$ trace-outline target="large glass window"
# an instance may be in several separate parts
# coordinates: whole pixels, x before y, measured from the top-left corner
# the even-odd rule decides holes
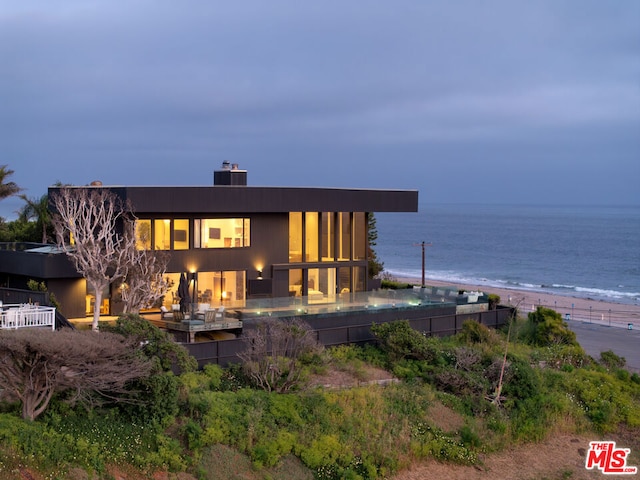
[[[213,272],[198,272],[198,286],[197,297],[199,303],[207,303],[213,307],[217,307],[221,305],[238,307],[243,306],[246,298],[245,294],[246,276],[246,271],[215,271]]]
[[[318,262],[318,212],[307,212],[305,215],[305,260],[308,262]]]
[[[350,260],[351,256],[351,218],[349,212],[340,212],[338,215],[339,241],[338,246],[339,244],[338,260],[343,261]]]
[[[137,219],[135,223],[136,247],[139,250],[151,250],[151,219]]]
[[[315,268],[308,270],[307,294],[309,303],[327,303],[335,301],[336,281],[336,268]]]
[[[334,212],[322,212],[322,236],[321,240],[322,256],[322,261],[335,261],[334,248],[335,235],[334,216]]]
[[[366,267],[353,267],[353,287],[354,287],[353,291],[358,292],[365,291],[365,287]]]
[[[99,310],[100,315],[108,315],[110,312],[110,297],[109,286],[107,286],[103,289],[101,303],[98,305],[96,305],[96,292],[93,286],[88,283],[86,285],[86,315],[89,316],[93,315],[96,308]]]
[[[361,212],[353,212],[353,260],[364,260],[366,257],[366,230],[365,213]]]
[[[168,219],[155,219],[154,222],[154,240],[153,244],[155,250],[170,250],[170,229],[171,221]]]
[[[303,273],[302,269],[293,269],[289,271],[289,296],[302,296]]]
[[[169,287],[169,289],[161,300],[163,305],[169,310],[171,310],[174,308],[178,308],[180,300],[178,293],[178,289],[180,278],[180,273],[168,273],[165,275],[165,279]]]
[[[350,293],[352,288],[351,275],[351,267],[339,267],[338,270],[338,285],[337,290],[341,295]]]
[[[289,212],[289,262],[302,262],[302,212]]]
[[[174,219],[174,233],[173,250],[187,250],[189,247],[189,219]]]
[[[194,219],[194,248],[229,248],[246,247],[250,246],[250,219],[244,218],[228,218],[224,219]]]

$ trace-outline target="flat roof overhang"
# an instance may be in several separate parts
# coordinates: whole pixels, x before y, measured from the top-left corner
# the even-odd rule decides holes
[[[125,200],[130,201],[135,211],[149,213],[193,213],[214,212],[237,213],[270,213],[300,211],[350,211],[373,212],[418,212],[418,190],[357,189],[306,187],[269,187],[216,185],[214,186],[122,186],[76,187],[74,188],[105,188],[113,190]],[[52,186],[50,193],[58,189]]]

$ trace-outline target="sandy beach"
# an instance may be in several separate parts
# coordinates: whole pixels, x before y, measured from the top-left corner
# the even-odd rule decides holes
[[[566,319],[569,313],[569,321],[576,321],[609,325],[627,329],[631,323],[633,329],[640,329],[640,305],[634,305],[601,301],[584,298],[533,292],[524,290],[500,288],[462,284],[453,284],[449,282],[437,281],[429,279],[425,282],[429,286],[451,286],[468,291],[478,291],[500,295],[500,304],[518,306],[519,310],[525,314],[534,310],[539,305],[551,308],[560,313]],[[403,277],[395,280],[420,285],[421,279],[417,278]]]

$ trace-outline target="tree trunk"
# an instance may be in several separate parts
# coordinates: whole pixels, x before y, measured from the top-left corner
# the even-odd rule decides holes
[[[27,390],[22,397],[22,418],[28,420],[33,421],[46,409],[53,395],[54,391],[54,387],[49,387],[38,391],[31,389]]]
[[[99,331],[98,325],[100,317],[100,309],[102,301],[102,288],[98,288],[96,285],[95,292],[95,299],[93,316],[92,327],[92,331]]]

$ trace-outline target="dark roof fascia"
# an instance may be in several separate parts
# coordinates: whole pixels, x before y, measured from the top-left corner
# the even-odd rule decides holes
[[[418,212],[418,190],[357,189],[306,187],[268,187],[215,185],[217,186],[105,186],[99,188],[109,188],[126,200],[130,202],[136,212],[147,213],[275,213],[298,211],[351,211],[374,212]],[[96,187],[77,187],[81,188],[98,188]]]

